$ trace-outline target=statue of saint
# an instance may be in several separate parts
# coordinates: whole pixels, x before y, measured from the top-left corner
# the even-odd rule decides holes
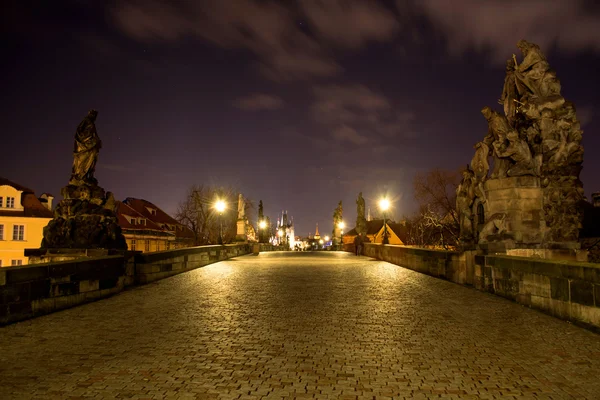
[[[357,207],[356,232],[360,234],[366,234],[367,230],[365,215],[365,202],[361,192],[360,192],[356,201]]]
[[[240,220],[245,218],[245,203],[243,197],[244,196],[240,193],[238,197],[238,219],[240,219]]]
[[[475,197],[475,180],[473,171],[467,167],[463,172],[463,178],[456,191],[456,208],[458,213],[459,219],[460,237],[462,241],[471,241],[473,238],[473,215],[472,208]]]
[[[365,202],[361,191],[356,201],[357,207],[357,215],[363,217],[364,219],[365,211]]]
[[[96,184],[97,182],[94,177],[94,173],[99,151],[101,147],[101,141],[96,131],[95,122],[98,112],[95,110],[90,110],[88,114],[79,125],[75,134],[74,151],[74,160],[72,168],[72,174],[70,184],[78,185],[84,183]]]
[[[505,143],[508,132],[513,130],[509,124],[506,117],[486,106],[481,111],[488,123],[488,133],[482,143],[493,149],[494,161],[493,169],[490,178],[505,178],[508,167],[509,161],[498,154],[497,148]]]
[[[517,131],[512,131],[507,134],[508,145],[506,148],[502,148],[500,143],[495,142],[494,144],[496,152],[500,157],[511,159],[515,164],[510,166],[507,171],[507,176],[512,176],[535,175],[535,168],[533,158],[529,146],[525,140],[519,138]]]

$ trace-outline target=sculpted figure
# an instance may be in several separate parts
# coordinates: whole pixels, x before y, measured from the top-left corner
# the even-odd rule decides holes
[[[504,108],[504,112],[510,125],[514,126],[517,110],[517,90],[515,72],[516,66],[516,62],[514,58],[512,58],[506,61],[506,74],[504,84],[503,91],[499,100],[499,104],[502,104]]]
[[[495,142],[494,145],[499,156],[509,158],[515,163],[511,165],[507,171],[507,175],[510,176],[535,175],[535,171],[532,154],[529,146],[526,141],[519,138],[517,131],[512,131],[507,134],[508,145],[505,149],[501,148],[501,144]]]
[[[525,87],[532,94],[537,97],[541,96],[540,84],[545,74],[549,69],[549,65],[539,46],[535,44],[527,42],[526,40],[520,40],[517,44],[517,46],[521,51],[524,58],[522,62],[518,67],[515,73],[517,88],[522,96],[525,94]]]
[[[98,112],[95,110],[90,110],[88,114],[79,125],[76,131],[74,145],[74,160],[72,168],[72,175],[70,181],[71,184],[78,185],[82,183],[96,183],[94,176],[95,167],[97,160],[99,151],[101,147],[101,141],[96,131],[95,122]]]
[[[479,235],[479,243],[487,243],[490,235],[501,234],[507,230],[507,223],[506,214],[492,216],[484,226],[481,231]]]
[[[356,201],[357,207],[356,232],[360,234],[366,234],[367,230],[365,215],[365,202],[361,192],[360,192]]]
[[[486,200],[485,192],[483,187],[483,183],[487,177],[489,170],[489,166],[488,157],[490,153],[490,147],[483,142],[478,142],[474,147],[476,151],[470,165],[474,173],[475,187],[475,196],[481,198],[484,204]]]
[[[493,143],[497,143],[500,145],[504,144],[506,140],[506,136],[512,129],[507,120],[506,117],[486,106],[481,111],[488,123],[488,133],[484,139],[483,143],[494,150],[494,165],[491,178],[504,178],[509,165],[509,160],[507,160],[498,155],[497,148]]]
[[[244,219],[245,215],[245,203],[242,194],[240,193],[238,197],[238,219]]]
[[[475,197],[475,180],[473,171],[468,167],[463,172],[463,178],[456,191],[456,207],[459,218],[460,236],[462,241],[469,241],[473,239],[473,215],[472,208]]]

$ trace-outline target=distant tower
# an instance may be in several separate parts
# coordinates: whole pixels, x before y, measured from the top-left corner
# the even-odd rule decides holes
[[[370,208],[369,206],[367,216],[367,221],[371,221]]]
[[[320,235],[318,229],[318,222],[316,225],[316,232],[314,236],[314,239],[318,239],[316,240],[320,239]]]

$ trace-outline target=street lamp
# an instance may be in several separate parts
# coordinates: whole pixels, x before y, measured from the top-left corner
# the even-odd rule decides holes
[[[386,212],[389,208],[390,204],[389,200],[386,198],[384,198],[379,201],[379,206],[382,212],[383,216],[384,231],[383,235],[382,244],[389,244],[387,232],[386,216]]]
[[[266,221],[265,220],[261,220],[259,223],[259,242],[264,242],[264,230],[266,229],[267,225]]]
[[[284,233],[282,229],[279,229],[278,231],[279,241],[279,245],[281,245],[283,239],[282,238]]]
[[[219,244],[223,245],[223,239],[222,218],[222,214],[226,208],[226,203],[222,200],[218,199],[215,204],[215,208],[219,214],[220,231],[219,234]]]

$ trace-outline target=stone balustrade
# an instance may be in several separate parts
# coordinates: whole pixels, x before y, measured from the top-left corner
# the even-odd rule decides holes
[[[462,253],[402,246],[365,243],[363,254],[429,275],[466,285],[504,297],[529,307],[534,308],[559,318],[567,320],[595,331],[600,331],[600,264],[572,261],[501,255],[476,255],[475,251]]]
[[[203,246],[150,253],[129,252],[119,255],[83,258],[74,260],[0,268],[0,325],[6,324],[63,309],[110,296],[123,290],[129,286],[148,283],[219,261],[246,254],[252,251],[251,244],[233,244],[222,246]],[[260,251],[268,251],[273,249],[268,245],[261,245]]]

